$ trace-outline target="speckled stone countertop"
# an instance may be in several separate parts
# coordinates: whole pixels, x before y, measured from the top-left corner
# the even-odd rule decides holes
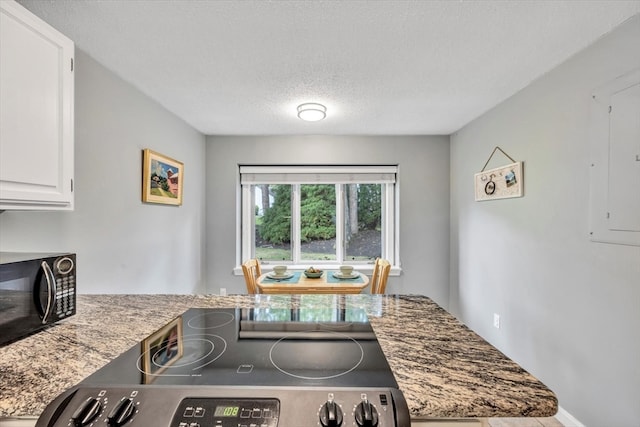
[[[316,306],[341,305],[365,310],[407,402],[413,419],[449,418],[522,417],[543,417],[556,415],[558,399],[547,387],[428,298],[415,295],[364,295],[250,295],[227,296],[165,295],[79,295],[77,303],[77,314],[46,330],[0,348],[0,417],[38,416],[55,397],[136,344],[179,314],[192,307],[229,308],[245,308],[262,307],[287,308],[312,304]]]

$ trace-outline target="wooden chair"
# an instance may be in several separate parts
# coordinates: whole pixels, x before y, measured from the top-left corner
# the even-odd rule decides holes
[[[260,265],[257,259],[250,259],[242,264],[242,268],[246,284],[248,294],[259,294],[259,289],[257,285],[257,280],[261,273]]]
[[[384,294],[391,266],[389,261],[379,258],[377,258],[375,262],[374,269],[372,274],[371,283],[371,294]]]

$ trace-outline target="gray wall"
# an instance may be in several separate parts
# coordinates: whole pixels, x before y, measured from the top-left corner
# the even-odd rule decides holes
[[[75,210],[71,212],[22,212],[6,211],[0,215],[0,249],[4,251],[71,251],[78,253],[78,287],[80,293],[194,293],[203,291],[204,221],[204,163],[205,137],[80,51],[76,49],[75,105]],[[150,148],[185,163],[185,181],[183,205],[179,207],[141,203],[142,148]]]
[[[400,192],[400,254],[403,271],[401,276],[390,278],[386,293],[415,293],[428,295],[444,307],[448,307],[449,207],[449,138],[445,136],[386,137],[350,136],[282,136],[264,137],[242,136],[213,136],[207,138],[207,284],[209,293],[217,293],[222,285],[230,293],[245,293],[246,289],[242,276],[233,276],[232,270],[236,265],[236,207],[239,202],[237,195],[238,164],[398,164]]]
[[[557,393],[561,406],[586,426],[638,426],[640,415],[640,247],[590,242],[588,232],[589,143],[588,105],[592,89],[640,66],[640,16],[634,19],[451,136],[451,310],[463,321],[539,378]],[[473,175],[480,170],[496,144],[516,159],[525,162],[525,198],[474,202]],[[496,330],[492,325],[493,313],[501,314],[502,326]],[[502,157],[493,167],[511,162]]]

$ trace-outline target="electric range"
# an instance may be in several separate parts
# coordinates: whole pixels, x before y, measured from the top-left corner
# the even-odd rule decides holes
[[[364,311],[360,309],[332,309],[310,308],[278,309],[264,308],[242,309],[238,308],[222,309],[194,308],[187,311],[55,399],[45,410],[35,427],[86,426],[255,427],[411,426],[408,408]]]

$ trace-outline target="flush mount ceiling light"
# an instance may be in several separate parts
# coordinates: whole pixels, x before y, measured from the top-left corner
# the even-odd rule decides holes
[[[297,106],[298,116],[299,118],[305,121],[318,121],[324,119],[326,116],[326,108],[324,105],[316,103],[305,103]]]

